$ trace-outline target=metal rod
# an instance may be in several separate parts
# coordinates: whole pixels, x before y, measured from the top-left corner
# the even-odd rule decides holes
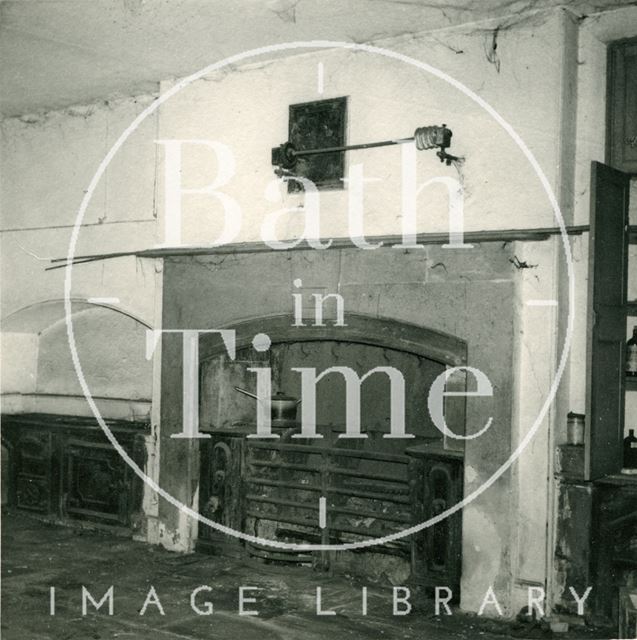
[[[299,471],[303,471],[315,473],[320,473],[321,469],[308,467],[307,465],[302,465],[272,461],[263,461],[252,459],[248,461],[249,466],[260,467],[279,468]]]
[[[356,470],[351,470],[335,467],[330,469],[333,473],[344,476],[375,480],[386,482],[400,483],[402,484],[407,482],[406,478],[402,478],[397,476],[391,475],[367,473]]]
[[[249,502],[253,502],[270,504],[317,511],[319,510],[319,506],[312,503],[290,500],[268,496],[261,496],[254,494],[249,494],[245,496],[245,500]]]
[[[396,139],[369,143],[365,143],[345,146],[328,147],[319,149],[295,150],[292,150],[291,154],[295,156],[316,155],[353,150],[364,149],[386,146],[402,144],[415,141],[415,137],[410,137],[406,138]]]
[[[282,452],[288,451],[294,453],[300,452],[320,455],[327,453],[336,457],[352,457],[398,464],[408,464],[410,459],[406,455],[381,453],[369,451],[331,447],[325,447],[310,445],[300,445],[289,443],[269,442],[251,441],[248,445],[250,449],[275,450]]]
[[[399,514],[390,514],[369,510],[357,509],[345,507],[331,507],[330,511],[335,514],[342,515],[349,515],[367,518],[372,518],[392,522],[407,523],[411,523],[411,516]]]
[[[328,492],[330,494],[335,494],[383,501],[400,504],[409,504],[410,502],[409,497],[404,497],[393,495],[389,495],[385,493],[362,491],[348,488],[344,489],[336,488],[330,488]],[[405,491],[406,494],[407,489]]]
[[[246,483],[260,485],[293,489],[298,490],[320,492],[322,487],[311,485],[303,485],[299,483],[288,482],[255,476],[248,476],[246,479]]]

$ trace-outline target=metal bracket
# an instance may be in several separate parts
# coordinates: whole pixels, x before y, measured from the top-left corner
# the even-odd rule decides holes
[[[357,150],[408,143],[415,141],[419,150],[438,148],[437,157],[448,166],[455,162],[463,162],[464,158],[449,154],[446,150],[450,145],[453,132],[444,125],[440,126],[433,126],[418,128],[412,137],[395,139],[368,143],[311,149],[296,149],[292,143],[288,141],[272,149],[272,164],[275,168],[275,174],[280,177],[292,175],[299,158],[305,156]]]

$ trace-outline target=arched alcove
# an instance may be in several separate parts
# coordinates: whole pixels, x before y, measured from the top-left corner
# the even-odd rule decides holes
[[[127,315],[106,307],[93,307],[73,314],[73,330],[78,357],[85,380],[93,395],[99,397],[147,400],[151,398],[152,363],[145,358],[145,337],[146,327]],[[81,395],[82,391],[71,357],[66,322],[62,319],[40,333],[38,348],[36,394]]]
[[[7,315],[2,322],[3,365],[12,374],[3,380],[2,394],[10,400],[5,406],[12,412],[35,410],[43,412],[64,413],[64,398],[79,398],[79,404],[68,413],[77,413],[78,407],[86,405],[84,413],[88,414],[90,410],[83,399],[83,392],[73,365],[66,326],[64,300],[54,299],[31,304]],[[125,310],[109,305],[92,303],[84,299],[71,300],[74,335],[78,357],[87,383],[94,397],[115,401],[134,401],[149,402],[152,389],[152,362],[145,359],[145,335],[148,325]]]

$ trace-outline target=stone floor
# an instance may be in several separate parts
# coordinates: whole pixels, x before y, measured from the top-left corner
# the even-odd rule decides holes
[[[69,528],[42,522],[14,512],[4,512],[2,526],[2,638],[6,640],[78,640],[119,638],[165,640],[176,639],[267,640],[370,639],[493,640],[524,635],[508,635],[509,625],[457,614],[442,620],[434,617],[432,603],[423,603],[422,610],[403,616],[392,616],[391,588],[369,587],[367,617],[361,614],[361,586],[352,580],[318,573],[307,567],[284,567],[264,564],[255,560],[240,560],[199,554],[181,555],[168,552],[163,549],[94,531]],[[109,617],[106,604],[96,611],[90,605],[86,616],[82,615],[82,588],[83,584],[97,601],[114,584],[114,614]],[[256,597],[256,603],[246,603],[246,609],[258,609],[259,617],[238,616],[238,587],[243,586],[259,587],[260,591],[245,595]],[[213,615],[197,615],[190,607],[190,593],[201,585],[208,585],[212,591],[197,595],[196,604],[202,608],[206,600],[213,602]],[[139,614],[152,584],[165,614],[161,615],[157,604],[149,604],[143,616]],[[316,616],[316,586],[321,586],[324,609],[334,610],[336,615]],[[50,616],[50,586],[56,590],[56,613]]]

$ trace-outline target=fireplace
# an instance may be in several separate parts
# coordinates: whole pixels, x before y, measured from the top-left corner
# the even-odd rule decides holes
[[[337,248],[324,251],[254,251],[250,246],[231,254],[176,256],[163,260],[163,329],[232,330],[236,337],[236,357],[229,357],[217,332],[199,335],[200,385],[199,427],[210,439],[176,440],[170,437],[182,430],[182,359],[180,337],[163,336],[159,484],[184,504],[192,504],[212,520],[254,536],[291,542],[342,544],[402,530],[446,510],[462,498],[467,482],[475,484],[494,471],[509,454],[511,443],[513,332],[515,316],[514,245],[483,242],[468,253],[431,246],[418,250]],[[161,500],[158,510],[162,540],[170,546],[196,544],[213,552],[241,553],[283,563],[306,563],[401,582],[408,573],[423,585],[457,584],[468,569],[462,551],[480,531],[462,528],[463,512],[419,534],[360,552],[298,553],[222,537],[201,523],[194,532],[179,511]],[[389,388],[382,376],[372,375],[361,387],[361,426],[366,439],[344,439],[344,384],[340,376],[326,377],[317,386],[317,431],[323,438],[310,441],[297,437],[301,424],[287,426],[274,441],[247,438],[255,432],[255,401],[235,391],[234,386],[255,391],[255,375],[250,369],[269,367],[272,373],[272,388],[300,398],[299,367],[314,367],[318,372],[336,364],[349,367],[360,375],[381,364],[401,369],[405,378],[407,439],[389,439]],[[445,439],[432,422],[427,407],[427,389],[445,369],[466,363],[486,371],[497,393],[487,402],[468,397],[444,407],[448,424],[455,433],[474,432],[492,416],[496,427],[461,448],[456,440]],[[294,295],[303,294],[303,299],[337,292],[344,301],[344,322],[338,322],[337,305],[325,304],[323,322],[317,322],[310,305],[303,303],[301,323]],[[490,505],[479,504],[475,509],[505,510],[511,494],[507,477],[490,491]],[[271,340],[269,349],[257,352],[251,341],[262,332]],[[320,497],[325,497],[324,526],[319,526]],[[496,531],[509,524],[492,517]],[[509,532],[497,532],[505,540]]]
[[[434,381],[450,366],[464,364],[467,350],[464,342],[446,334],[390,319],[348,314],[346,326],[295,326],[294,317],[287,315],[260,318],[228,327],[236,332],[239,347],[234,359],[229,358],[221,341],[214,334],[202,335],[200,347],[200,428],[214,435],[201,452],[200,510],[212,520],[257,537],[299,544],[345,544],[390,535],[415,524],[425,511],[433,515],[435,496],[416,496],[423,457],[413,458],[421,447],[444,456],[446,444],[427,411],[426,394]],[[348,367],[360,377],[379,365],[390,366],[402,372],[406,388],[405,411],[407,439],[390,438],[390,386],[384,375],[371,376],[361,387],[361,430],[366,438],[346,439],[346,393],[344,377],[334,373],[317,386],[316,410],[320,439],[301,438],[301,420],[276,428],[280,441],[255,441],[255,401],[236,391],[237,387],[255,391],[254,368],[267,366],[272,372],[273,387],[299,397],[301,391],[297,368],[308,365],[322,371],[334,366]],[[271,561],[314,564],[328,569],[341,564],[350,572],[360,559],[354,554],[292,552],[250,542],[246,546],[247,554]],[[403,538],[375,548],[385,572],[409,574],[412,540]],[[464,400],[448,397],[447,424],[455,433],[464,434]],[[462,473],[457,471],[442,477],[446,502],[462,494]],[[436,530],[438,568],[446,566],[448,535],[439,536],[448,525],[442,523]],[[199,530],[200,548],[208,548],[221,541],[212,528],[202,525]],[[273,342],[267,352],[255,351],[249,339],[259,333],[268,335]],[[462,455],[448,450],[448,464],[461,467]],[[325,499],[325,515],[321,525],[320,500]],[[458,539],[452,556],[459,557]]]

